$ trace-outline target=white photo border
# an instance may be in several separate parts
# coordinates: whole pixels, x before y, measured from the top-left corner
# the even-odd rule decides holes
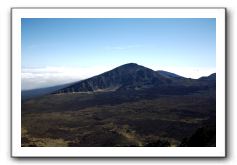
[[[226,8],[148,8],[125,8],[114,7],[110,8],[12,8],[11,11],[12,20],[11,24],[12,32],[11,50],[12,56],[12,112],[12,136],[11,153],[13,157],[226,157],[226,83],[226,72],[225,68],[226,54],[225,46],[226,32]],[[21,18],[215,18],[216,20],[216,99],[216,147],[21,147]]]

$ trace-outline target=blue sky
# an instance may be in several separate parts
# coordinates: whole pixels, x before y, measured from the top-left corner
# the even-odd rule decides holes
[[[79,19],[75,19],[25,18],[22,22],[22,87],[34,88],[48,86],[62,83],[66,83],[62,80],[67,78],[68,82],[86,78],[120,65],[131,62],[145,66],[155,70],[165,70],[180,74],[187,77],[197,78],[202,75],[207,75],[215,71],[216,41],[216,20],[211,18],[193,19],[168,19],[132,18],[110,19],[106,18],[92,19],[83,18]],[[32,86],[36,81],[38,77],[42,82]]]

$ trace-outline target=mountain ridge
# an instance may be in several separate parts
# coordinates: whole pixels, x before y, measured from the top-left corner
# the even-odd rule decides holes
[[[128,63],[117,67],[113,69],[100,74],[78,82],[76,82],[67,87],[52,92],[52,94],[67,93],[82,92],[103,92],[123,90],[138,90],[156,87],[168,86],[172,86],[193,85],[198,85],[201,81],[203,85],[207,84],[206,80],[207,80],[209,76],[200,78],[196,80],[197,79],[189,79],[170,72],[159,70],[160,71],[155,71],[151,69],[135,63]],[[215,73],[210,75],[212,80],[214,79]]]

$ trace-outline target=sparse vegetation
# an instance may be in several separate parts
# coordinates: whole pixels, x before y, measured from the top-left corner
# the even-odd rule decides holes
[[[180,145],[185,137],[191,137],[200,127],[215,123],[215,99],[207,95],[205,96],[199,93],[195,94],[182,96],[164,96],[146,100],[146,99],[109,105],[105,103],[101,105],[92,104],[81,108],[81,101],[93,99],[93,94],[87,94],[88,98],[83,94],[75,94],[51,95],[32,101],[28,101],[23,104],[22,119],[22,146],[161,146],[184,146],[184,144]],[[109,103],[111,100],[104,100]]]

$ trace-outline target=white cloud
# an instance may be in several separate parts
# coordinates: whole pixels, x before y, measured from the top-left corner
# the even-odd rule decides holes
[[[68,83],[82,80],[99,74],[114,68],[112,67],[114,66],[100,66],[96,67],[89,67],[91,68],[84,67],[80,68],[72,67],[52,67],[32,68],[22,68],[21,78],[22,80],[22,89],[26,90],[27,89],[32,89],[51,86]]]

